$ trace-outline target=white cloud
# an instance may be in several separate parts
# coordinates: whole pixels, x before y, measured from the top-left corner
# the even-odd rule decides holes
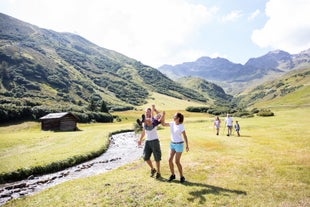
[[[222,21],[225,22],[232,22],[238,20],[242,15],[242,11],[238,10],[233,10],[235,11],[232,11],[223,17],[222,16]]]
[[[264,27],[260,29],[255,30],[252,34],[252,41],[261,47],[270,47],[274,49],[279,49],[284,50],[291,53],[297,53],[303,50],[310,48],[310,5],[310,0],[270,0],[266,5],[266,14],[269,18]]]
[[[146,64],[156,67],[163,63],[159,61],[174,53],[176,48],[180,48],[188,42],[202,26],[209,22],[217,11],[217,8],[207,8],[203,5],[190,3],[188,0],[125,0],[93,0],[89,1],[85,0],[55,0],[51,1],[33,0],[9,0],[13,9],[12,16],[42,27],[62,32],[71,32],[76,33],[97,44],[108,49],[114,50],[141,61]],[[176,53],[187,53],[184,51],[179,51]]]
[[[254,19],[260,14],[260,10],[258,9],[254,11],[248,18],[249,22],[250,21]]]

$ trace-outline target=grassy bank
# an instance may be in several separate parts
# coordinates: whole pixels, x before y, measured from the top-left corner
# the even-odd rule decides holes
[[[186,184],[180,184],[178,180],[169,183],[165,180],[170,176],[167,162],[169,138],[169,128],[159,130],[163,155],[162,168],[162,179],[158,180],[149,177],[149,170],[144,162],[140,160],[107,173],[92,177],[70,181],[56,186],[31,196],[9,202],[4,206],[310,206],[310,147],[308,119],[305,115],[310,113],[308,108],[289,110],[274,110],[276,117],[257,117],[245,119],[238,119],[241,126],[241,137],[232,136],[227,138],[221,129],[220,136],[216,136],[212,124],[213,117],[199,114],[187,114],[185,124],[190,144],[190,152],[183,154],[182,159],[184,174],[187,179]],[[168,118],[172,116],[173,111],[168,111]]]
[[[109,142],[109,135],[113,132],[118,131],[121,129],[131,129],[130,125],[126,124],[120,128],[112,124],[79,124],[80,131],[70,132],[63,132],[41,131],[40,127],[40,123],[34,122],[25,122],[25,123],[13,125],[5,127],[0,127],[0,132],[1,136],[0,141],[0,181],[16,180],[25,178],[33,174],[47,173],[57,171],[74,165],[98,156],[106,150]]]

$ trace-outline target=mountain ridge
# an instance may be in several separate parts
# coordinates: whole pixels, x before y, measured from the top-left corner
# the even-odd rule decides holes
[[[78,35],[69,33],[59,33],[51,30],[43,29],[4,14],[0,14],[0,113],[10,117],[9,113],[16,113],[11,116],[15,118],[17,114],[27,113],[28,115],[34,111],[40,111],[40,114],[51,112],[73,110],[83,113],[100,107],[89,106],[93,104],[98,105],[104,101],[110,111],[134,109],[135,107],[143,105],[153,92],[170,96],[178,99],[206,104],[206,97],[193,89],[187,88],[169,78],[158,70],[115,51],[102,48]]]
[[[218,57],[216,58],[212,58],[205,56],[199,58],[195,61],[191,62],[186,62],[172,66],[173,65],[164,65],[159,67],[158,69],[172,79],[175,80],[182,77],[191,76],[195,76],[217,84],[224,88],[226,92],[234,95],[242,92],[248,86],[254,87],[267,80],[271,80],[275,77],[295,69],[303,69],[310,66],[310,48],[297,54],[292,55],[287,52],[280,50],[271,51],[264,55],[256,58],[250,58],[244,65],[231,62],[227,59]]]
[[[199,59],[200,68],[191,69],[191,77],[179,79],[174,81],[158,70],[117,52],[100,47],[78,35],[69,33],[60,33],[38,27],[0,13],[0,123],[9,119],[18,119],[24,116],[37,118],[51,112],[70,111],[77,112],[82,118],[87,115],[89,120],[97,120],[97,112],[101,113],[105,103],[110,111],[130,110],[146,104],[146,100],[152,99],[152,93],[158,93],[189,102],[194,102],[203,105],[222,104],[230,107],[230,102],[235,100],[220,87],[224,84],[240,88],[250,88],[250,81],[244,81],[245,76],[235,80],[235,82],[223,81],[218,81],[220,84],[192,76],[199,73],[204,67],[205,63],[213,64],[210,70],[217,74],[216,67],[221,65],[230,64],[226,69],[227,73],[231,74],[242,64],[231,64],[229,60],[222,58],[215,58],[203,57]],[[309,60],[309,50],[297,55],[292,63],[298,63],[299,68],[307,67]],[[281,68],[266,71],[267,73],[284,74],[287,66],[281,62]],[[264,67],[253,68],[257,73],[250,73],[251,77],[259,76]],[[254,104],[241,97],[243,103]],[[222,72],[217,77],[227,74]],[[253,64],[254,59],[247,64]],[[267,79],[258,79],[262,82]],[[186,66],[194,64],[190,62]],[[189,69],[184,67],[185,72]]]

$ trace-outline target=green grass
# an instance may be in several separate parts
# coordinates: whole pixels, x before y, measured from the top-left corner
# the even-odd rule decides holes
[[[48,189],[31,196],[11,201],[3,206],[152,206],[270,206],[310,206],[310,142],[309,138],[310,132],[308,121],[309,108],[298,108],[296,109],[273,109],[275,117],[234,118],[240,122],[241,130],[241,137],[232,136],[227,137],[221,128],[220,136],[216,136],[212,124],[213,118],[205,114],[185,113],[185,124],[190,146],[190,151],[183,154],[181,161],[183,165],[184,174],[188,182],[182,185],[177,181],[169,183],[165,181],[170,175],[167,161],[169,140],[169,128],[160,128],[159,133],[161,142],[163,158],[162,163],[162,173],[163,179],[159,180],[149,177],[149,169],[142,159],[115,170],[96,176],[70,181]],[[115,129],[119,128],[121,124],[129,126],[136,112],[131,113],[127,122],[107,125],[92,125],[80,127],[93,137],[100,131]],[[174,111],[167,111],[167,120],[171,120]],[[36,153],[40,153],[39,147]]]
[[[20,169],[30,169],[38,166],[42,167],[50,164],[51,163],[60,162],[70,158],[86,155],[97,151],[107,145],[108,141],[108,137],[111,132],[123,129],[131,129],[130,125],[126,124],[125,126],[112,124],[78,124],[80,131],[70,132],[63,132],[41,131],[40,127],[40,123],[34,122],[26,122],[21,124],[13,125],[6,127],[0,127],[0,132],[1,136],[0,141],[0,173],[8,173],[16,171]]]

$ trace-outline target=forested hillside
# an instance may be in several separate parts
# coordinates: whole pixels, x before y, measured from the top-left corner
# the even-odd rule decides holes
[[[97,112],[105,112],[105,108],[112,110],[122,110],[131,109],[144,103],[146,98],[153,91],[186,100],[191,100],[205,103],[206,99],[196,91],[184,87],[168,78],[157,70],[114,51],[99,47],[80,36],[68,33],[59,33],[34,26],[0,13],[0,98],[2,121],[10,120],[13,116],[18,119],[25,116],[38,118],[48,112],[63,111],[69,110],[83,113],[87,111]]]

